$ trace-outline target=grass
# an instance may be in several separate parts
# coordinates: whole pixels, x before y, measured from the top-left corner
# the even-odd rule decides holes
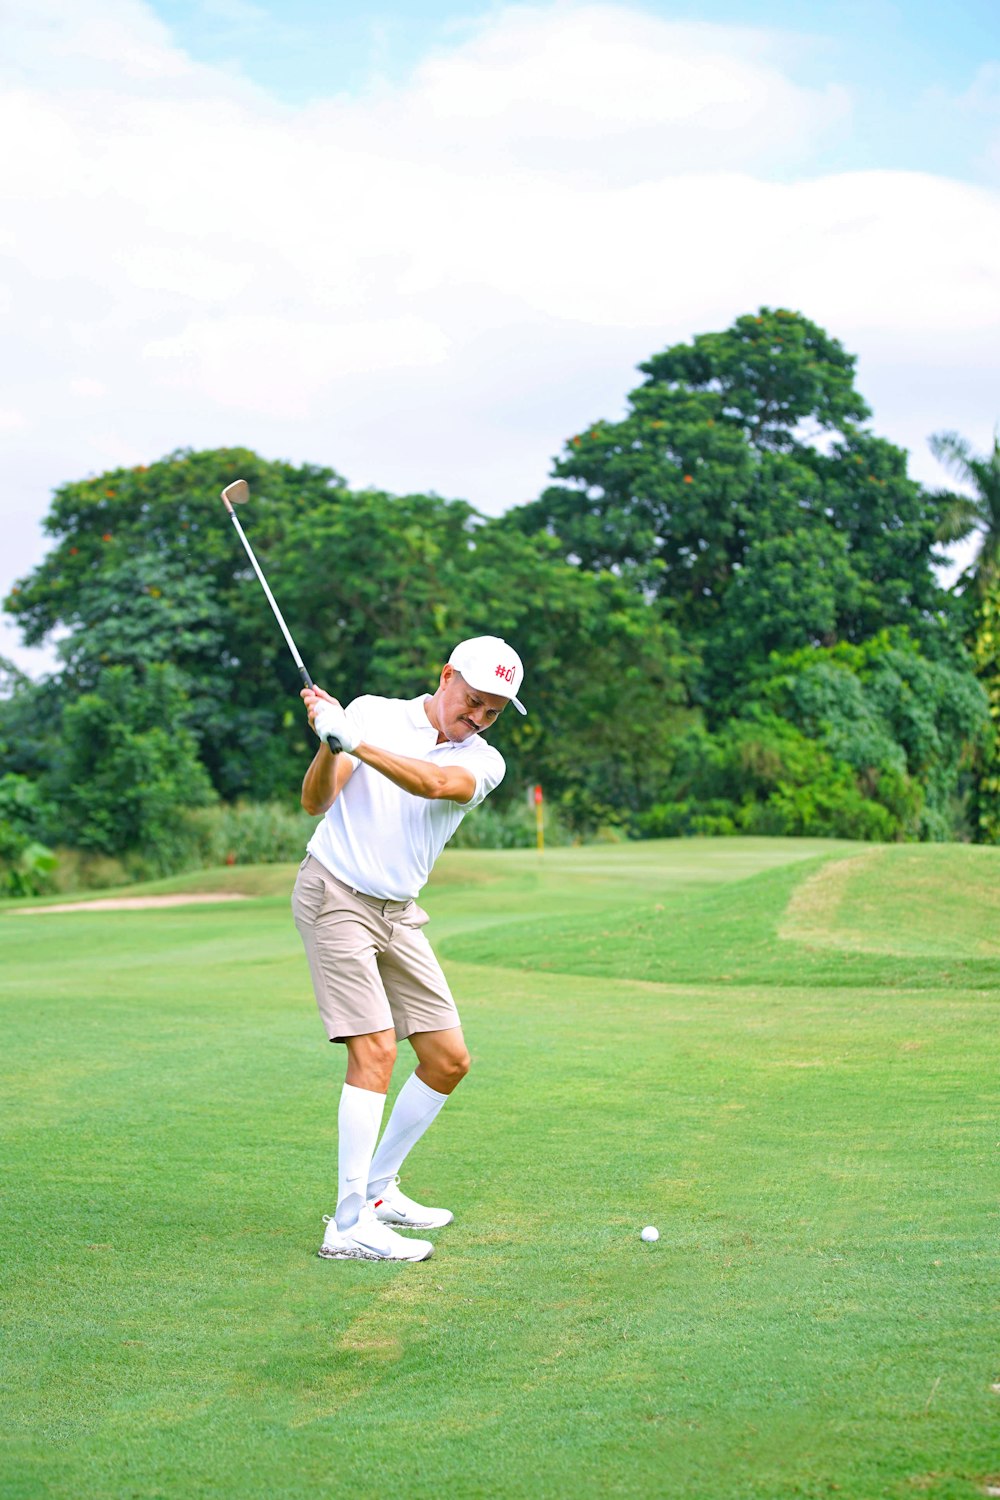
[[[881,848],[772,840],[721,840],[445,856],[423,902],[462,1008],[475,1069],[411,1159],[407,1189],[457,1209],[432,1261],[414,1268],[328,1263],[315,1258],[322,1212],[331,1210],[340,1055],[322,1041],[288,904],[292,868],[231,869],[157,883],[160,890],[243,890],[246,902],[142,912],[24,915],[9,903],[1,914],[3,1046],[0,1080],[6,1163],[0,1255],[4,1285],[0,1497],[203,1497],[297,1500],[347,1489],[396,1497],[842,1497],[978,1497],[1000,1473],[996,1186],[1000,851],[957,847]],[[649,1221],[662,1231],[652,1247],[637,1237]]]

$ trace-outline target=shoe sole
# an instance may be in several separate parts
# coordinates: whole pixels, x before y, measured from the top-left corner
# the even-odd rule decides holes
[[[317,1253],[319,1258],[334,1259],[377,1261],[389,1263],[417,1263],[429,1259],[433,1252],[433,1248],[429,1249],[424,1255],[411,1257],[393,1256],[385,1256],[372,1252],[364,1251],[360,1247],[349,1250],[339,1250],[331,1247],[321,1246]]]
[[[395,1218],[386,1217],[376,1214],[379,1222],[393,1229],[413,1229],[430,1230],[444,1227],[453,1222],[453,1215],[445,1220],[432,1222],[428,1221],[412,1221]]]

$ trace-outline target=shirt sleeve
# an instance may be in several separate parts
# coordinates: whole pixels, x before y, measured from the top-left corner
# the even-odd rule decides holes
[[[502,755],[493,746],[482,744],[476,755],[465,763],[476,779],[476,788],[473,798],[462,806],[466,812],[481,804],[486,798],[501,782],[505,776],[506,766]]]

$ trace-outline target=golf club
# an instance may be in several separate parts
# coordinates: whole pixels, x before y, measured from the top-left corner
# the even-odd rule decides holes
[[[261,585],[306,687],[313,688],[314,683],[305,666],[239,520],[233,506],[245,503],[249,498],[249,486],[245,480],[237,479],[225,487],[221,493],[222,500]],[[332,754],[337,754],[342,748],[335,736],[327,735],[324,740]]]

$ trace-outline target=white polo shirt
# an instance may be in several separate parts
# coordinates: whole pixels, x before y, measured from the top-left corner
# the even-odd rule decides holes
[[[405,900],[417,895],[429,877],[433,864],[467,812],[485,799],[504,777],[506,766],[501,754],[476,733],[461,741],[436,743],[438,734],[424,710],[427,694],[409,701],[366,695],[353,700],[346,712],[361,741],[395,753],[441,765],[461,765],[474,775],[477,790],[469,803],[424,798],[405,792],[385,776],[351,756],[356,768],[315,831],[307,849],[332,875],[363,893],[384,899]]]

